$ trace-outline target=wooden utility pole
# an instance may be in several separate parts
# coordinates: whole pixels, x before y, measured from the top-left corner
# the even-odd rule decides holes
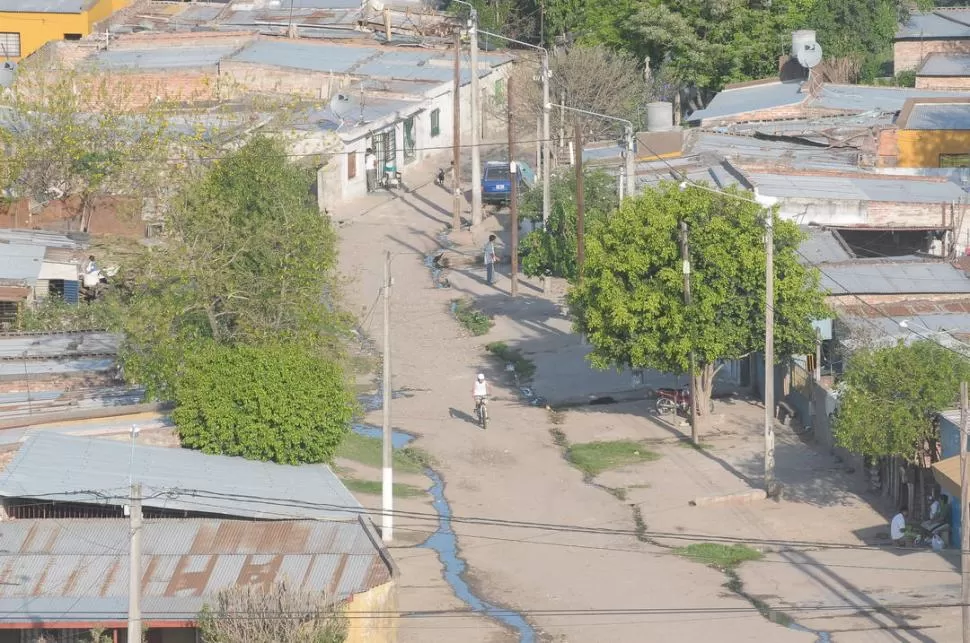
[[[584,262],[585,249],[584,234],[584,218],[585,214],[584,191],[583,158],[582,160],[582,138],[581,125],[578,120],[575,126],[575,136],[574,147],[576,175],[577,205],[577,277],[581,281]]]
[[[140,483],[133,483],[130,488],[131,493],[129,507],[130,529],[129,582],[129,598],[127,640],[137,643],[142,640],[141,591],[142,521],[142,492]]]
[[[518,293],[518,233],[519,224],[518,217],[518,170],[515,159],[514,148],[513,103],[512,79],[510,76],[507,81],[506,91],[507,95],[507,126],[509,167],[511,184],[510,202],[511,222],[511,281],[510,292],[512,297],[516,297]]]
[[[968,435],[968,422],[970,422],[970,409],[968,409],[968,383],[962,381],[960,395],[961,424],[960,435],[961,482],[960,502],[961,506],[961,604],[962,620],[962,636],[964,643],[970,643],[970,524],[970,503],[968,503],[968,485],[970,485],[970,471],[968,471],[967,443]]]
[[[461,227],[462,195],[460,181],[460,146],[461,136],[460,103],[461,73],[460,65],[461,55],[461,32],[456,30],[455,37],[454,79],[453,102],[453,158],[452,163],[453,215],[452,230],[456,232],[460,231]]]
[[[383,369],[382,392],[382,436],[383,440],[382,449],[382,540],[386,543],[392,542],[393,530],[393,463],[392,454],[391,401],[392,397],[390,351],[390,300],[392,281],[390,274],[391,252],[385,251],[383,290]]]
[[[478,45],[478,14],[476,9],[471,7],[469,33],[470,43],[470,120],[471,134],[472,206],[471,221],[473,226],[479,225],[483,219],[482,206],[480,137],[481,133],[480,119],[482,115],[480,105],[481,97],[479,90]]]
[[[765,454],[764,463],[765,491],[771,497],[774,491],[774,413],[775,409],[774,396],[774,323],[773,248],[773,211],[769,208],[765,208],[766,283],[765,326],[765,352],[764,357],[765,367],[764,402],[765,406],[764,447]]]
[[[690,277],[691,272],[688,239],[688,227],[686,221],[680,221],[680,243],[682,259],[682,265],[684,296],[684,301],[689,315],[689,309],[691,304]],[[689,366],[690,370],[689,377],[690,409],[691,441],[696,445],[698,444],[697,411],[696,379],[695,374],[696,365],[693,350],[690,351]]]

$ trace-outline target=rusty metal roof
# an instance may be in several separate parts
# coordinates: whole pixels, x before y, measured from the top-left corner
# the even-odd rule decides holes
[[[333,600],[341,600],[392,580],[393,565],[368,519],[349,522],[309,521],[258,522],[233,520],[196,519],[182,520],[164,519],[146,521],[143,528],[142,588],[144,616],[150,626],[152,621],[193,620],[204,604],[212,602],[221,589],[239,585],[271,585],[279,581],[305,592],[323,592]],[[55,520],[5,520],[0,526],[0,622],[29,624],[39,622],[110,622],[127,618],[129,522],[125,519]]]
[[[364,509],[328,466],[324,464],[293,466],[208,454],[192,450],[151,446],[93,437],[68,436],[47,432],[38,432],[25,440],[14,459],[0,475],[0,497],[43,498],[50,501],[125,506],[130,481],[142,483],[145,507],[236,517],[274,520],[293,519],[354,520]]]

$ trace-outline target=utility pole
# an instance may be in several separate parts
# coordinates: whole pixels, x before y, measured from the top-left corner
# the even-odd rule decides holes
[[[764,399],[765,409],[764,444],[765,452],[765,491],[770,496],[774,494],[774,413],[775,409],[774,396],[774,315],[773,254],[773,211],[766,207],[765,211],[766,284],[765,323],[765,384]]]
[[[551,73],[549,66],[548,50],[544,49],[542,63],[543,121],[542,138],[543,136],[542,147],[543,153],[542,164],[543,186],[543,229],[546,230],[551,208],[551,172],[552,156],[551,149],[550,116],[551,109],[550,98],[550,86]],[[547,281],[544,277],[543,282],[544,288]]]
[[[141,597],[142,516],[142,492],[140,483],[133,483],[130,488],[131,493],[129,510],[130,524],[129,588],[129,598],[127,640],[134,643],[141,643],[142,637]]]
[[[391,410],[392,387],[391,383],[390,344],[390,300],[392,281],[390,274],[391,252],[385,251],[383,290],[383,346],[382,417],[382,507],[383,511],[382,522],[382,540],[386,543],[392,542],[393,532],[393,476]]]
[[[970,524],[970,513],[968,501],[968,485],[970,485],[970,471],[968,471],[967,443],[968,435],[968,422],[970,422],[970,410],[968,410],[968,382],[961,382],[960,400],[961,418],[960,443],[961,473],[961,591],[962,635],[964,643],[970,643]]]
[[[689,310],[691,304],[690,277],[691,273],[688,239],[688,227],[686,221],[680,221],[680,244],[681,248],[684,297],[685,306]],[[690,409],[691,439],[693,444],[698,445],[697,412],[696,379],[695,374],[696,365],[693,350],[691,350],[689,361],[690,372],[689,377]]]
[[[581,125],[578,118],[575,127],[575,157],[577,200],[577,277],[581,281],[584,262],[585,249],[584,234],[584,218],[585,214],[584,191],[583,158],[582,160],[582,138]]]
[[[453,162],[452,173],[453,205],[453,215],[452,230],[456,232],[460,231],[461,225],[462,197],[460,179],[460,141],[461,137],[460,104],[460,97],[461,77],[460,70],[461,48],[461,31],[456,29],[455,38],[454,81],[453,114]]]
[[[635,144],[634,132],[632,125],[625,126],[625,135],[626,149],[625,153],[626,169],[626,179],[627,187],[626,191],[627,197],[634,197],[636,188],[636,173]]]
[[[480,106],[478,56],[478,14],[475,8],[471,7],[469,32],[470,36],[470,61],[471,71],[470,90],[471,94],[470,105],[471,148],[472,158],[471,166],[472,180],[472,226],[482,223],[481,163],[480,154]]]
[[[517,200],[518,196],[518,174],[514,151],[513,100],[512,81],[511,76],[507,82],[507,128],[509,165],[511,185],[510,203],[511,221],[511,281],[510,292],[512,297],[516,297],[518,293],[518,229],[519,225]]]

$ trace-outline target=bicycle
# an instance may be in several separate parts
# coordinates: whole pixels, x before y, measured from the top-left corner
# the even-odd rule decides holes
[[[487,397],[483,396],[476,398],[476,412],[478,416],[478,420],[483,430],[487,429],[488,416],[487,409]]]

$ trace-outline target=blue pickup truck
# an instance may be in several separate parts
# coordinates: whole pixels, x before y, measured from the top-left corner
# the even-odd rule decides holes
[[[511,179],[508,161],[490,161],[485,164],[481,181],[483,203],[497,205],[507,205],[511,198]],[[521,162],[517,162],[518,190],[520,194],[532,186],[535,182],[535,174],[528,164]]]

